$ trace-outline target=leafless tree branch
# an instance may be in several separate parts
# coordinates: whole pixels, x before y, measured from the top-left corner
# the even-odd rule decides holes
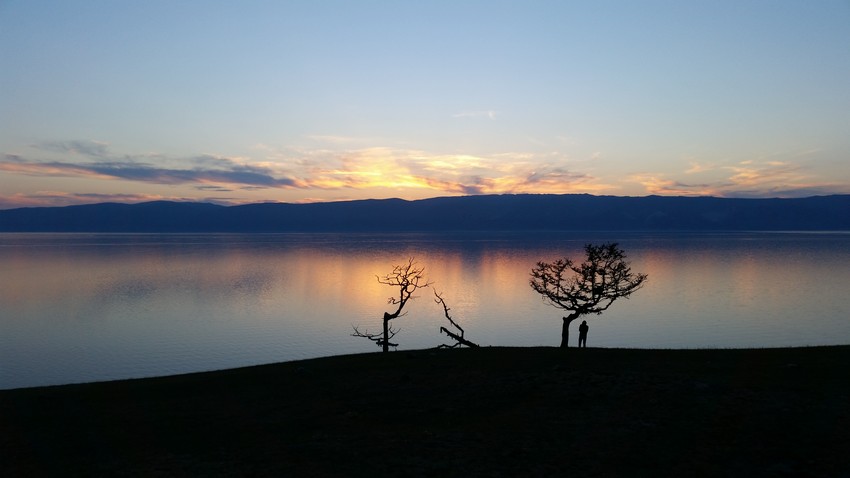
[[[374,342],[379,346],[383,347],[384,342],[384,338],[383,333],[375,333],[377,334],[368,333],[368,328],[361,332],[357,327],[353,327],[354,332],[350,336],[366,338]],[[401,329],[388,328],[388,332],[387,337],[387,346],[392,347],[396,347],[399,345],[388,341],[388,340],[395,336]]]
[[[418,289],[428,287],[432,284],[424,277],[424,267],[418,265],[412,257],[405,264],[393,266],[392,272],[383,276],[375,276],[378,282],[398,289],[398,295],[389,297],[387,303],[396,306],[395,311],[383,313],[383,333],[377,334],[361,333],[356,327],[353,336],[362,337],[371,340],[381,347],[384,352],[388,352],[388,347],[397,345],[388,340],[399,331],[388,326],[390,321],[406,314],[403,310],[408,301],[415,298],[414,294]]]
[[[442,344],[437,348],[454,348],[463,345],[470,347],[478,347],[478,345],[464,338],[464,334],[465,332],[463,328],[453,320],[449,313],[450,309],[447,305],[442,295],[435,290],[434,293],[436,297],[435,302],[442,305],[446,319],[461,333],[457,334],[452,332],[443,326],[440,327],[440,332],[455,340],[455,344],[452,345]]]

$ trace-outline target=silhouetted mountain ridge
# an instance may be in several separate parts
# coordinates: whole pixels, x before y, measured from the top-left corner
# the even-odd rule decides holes
[[[651,196],[637,197],[579,195],[545,195],[523,194],[444,197],[411,201],[392,199],[300,204],[286,203],[262,203],[234,206],[224,206],[206,203],[160,201],[134,204],[108,203],[61,207],[24,208],[0,210],[0,232],[353,232],[590,230],[716,230],[850,230],[850,195],[819,196],[789,199],[743,199],[739,198]]]

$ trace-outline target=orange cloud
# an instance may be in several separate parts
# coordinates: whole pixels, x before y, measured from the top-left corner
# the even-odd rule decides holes
[[[600,183],[586,174],[570,172],[561,166],[550,166],[551,158],[540,158],[528,153],[512,153],[488,157],[460,154],[456,155],[432,154],[422,151],[377,147],[358,150],[339,152],[323,152],[324,158],[316,158],[314,154],[295,163],[305,166],[295,175],[304,188],[335,189],[349,188],[354,189],[430,189],[440,193],[459,194],[475,194],[537,192],[582,192],[610,190],[613,186]]]
[[[222,201],[234,202],[266,200],[282,196],[270,190],[316,191],[311,196],[327,196],[326,191],[361,191],[354,194],[335,194],[336,197],[365,197],[395,195],[402,197],[424,197],[445,194],[554,193],[604,192],[618,189],[586,173],[568,168],[569,161],[558,153],[537,154],[524,152],[511,152],[491,155],[437,154],[427,151],[385,147],[374,147],[338,150],[318,149],[276,151],[264,145],[261,158],[229,157],[205,154],[187,158],[173,158],[152,154],[138,156],[112,153],[103,143],[73,141],[57,143],[44,143],[38,150],[40,154],[55,155],[60,159],[39,159],[10,154],[0,155],[0,173],[40,177],[93,179],[99,181],[121,181],[123,186],[138,183],[191,188],[211,195],[228,194]],[[37,192],[26,196],[6,199],[8,204],[58,204],[84,202],[86,198],[76,195],[43,197]],[[124,201],[133,201],[135,197],[125,197]]]
[[[710,185],[706,184],[689,184],[674,180],[667,179],[656,174],[638,174],[630,177],[630,180],[638,183],[642,185],[648,194],[659,195],[691,196],[712,195],[716,195],[718,191]]]
[[[709,180],[699,183],[688,183],[670,178],[664,173],[646,173],[630,176],[630,180],[643,186],[647,193],[661,195],[707,195],[723,197],[796,197],[823,194],[833,194],[840,191],[847,191],[848,187],[813,180],[800,165],[782,161],[764,161],[746,160],[731,166],[710,167],[694,164],[682,174],[692,176],[711,176]]]

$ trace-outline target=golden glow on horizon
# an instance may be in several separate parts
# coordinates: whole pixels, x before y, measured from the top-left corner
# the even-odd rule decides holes
[[[9,179],[17,177],[0,197],[0,207],[50,206],[111,201],[136,202],[151,200],[210,201],[226,204],[241,204],[259,202],[311,202],[396,197],[409,200],[448,195],[507,194],[559,194],[578,193],[628,195],[734,196],[742,191],[747,196],[758,196],[758,191],[770,191],[773,197],[794,197],[781,191],[817,191],[825,186],[812,180],[803,168],[790,161],[764,160],[746,160],[731,164],[700,163],[696,158],[680,173],[687,181],[673,179],[669,173],[637,172],[606,181],[605,160],[574,161],[558,153],[533,154],[526,152],[500,153],[489,155],[449,154],[385,147],[371,147],[348,150],[309,150],[291,151],[287,154],[263,148],[264,158],[254,161],[244,156],[227,157],[205,154],[196,158],[170,159],[148,154],[137,157],[110,153],[105,144],[97,143],[97,149],[103,157],[70,156],[56,161],[29,159],[20,155],[0,156],[0,169]],[[63,187],[95,192],[76,193],[61,189]],[[30,184],[49,186],[39,190],[31,190]]]

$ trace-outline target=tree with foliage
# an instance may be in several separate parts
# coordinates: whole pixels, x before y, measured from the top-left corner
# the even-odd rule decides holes
[[[389,325],[390,321],[406,314],[403,310],[408,301],[414,298],[413,294],[417,289],[429,287],[430,283],[424,277],[424,267],[418,265],[411,257],[406,264],[394,266],[392,272],[384,276],[376,276],[379,283],[398,289],[398,295],[388,298],[388,304],[395,306],[395,310],[391,312],[385,312],[383,316],[383,329],[381,334],[370,334],[367,329],[361,332],[356,326],[352,335],[369,339],[381,347],[383,352],[388,352],[390,346],[395,347],[399,344],[390,343],[390,339],[398,333],[398,329],[394,329]]]
[[[561,348],[568,347],[570,323],[583,315],[600,314],[611,306],[616,299],[628,297],[643,286],[648,278],[646,274],[632,272],[623,250],[619,248],[617,242],[598,245],[589,244],[585,245],[586,259],[578,265],[568,258],[559,259],[551,263],[538,262],[531,272],[530,285],[534,291],[540,294],[546,303],[569,312],[568,316],[563,317]]]

